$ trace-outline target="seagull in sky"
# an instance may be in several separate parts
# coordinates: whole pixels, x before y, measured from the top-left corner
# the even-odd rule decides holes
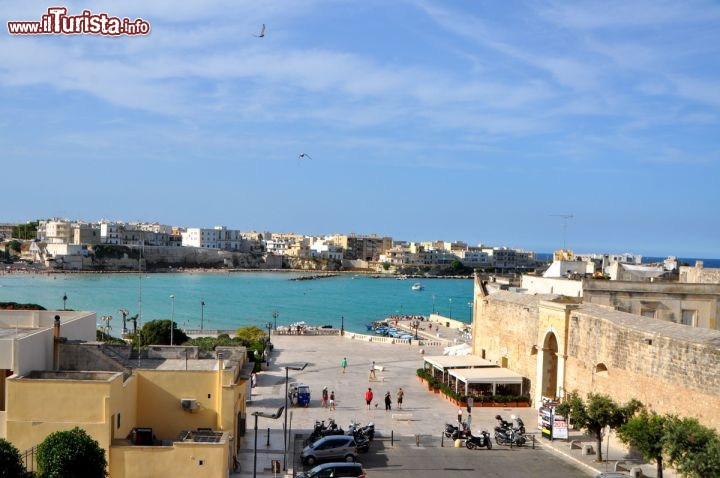
[[[312,159],[309,155],[305,153],[301,153],[298,158],[301,160],[304,159]]]
[[[260,32],[259,35],[253,35],[256,37],[260,38],[264,38],[265,34],[266,27],[265,24],[262,24],[262,27]]]

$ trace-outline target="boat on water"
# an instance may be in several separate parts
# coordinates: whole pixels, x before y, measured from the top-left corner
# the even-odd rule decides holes
[[[424,287],[421,283],[417,282],[411,286],[411,289],[414,291],[419,291],[424,289]]]

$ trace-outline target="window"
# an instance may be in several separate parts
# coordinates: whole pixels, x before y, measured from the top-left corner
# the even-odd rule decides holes
[[[655,318],[656,311],[653,309],[642,309],[641,311],[641,315],[644,317],[651,318]]]
[[[119,429],[121,424],[121,415],[122,414],[118,413],[116,421],[116,428]]]
[[[688,325],[693,327],[697,327],[697,310],[689,310],[683,309],[682,312],[681,323],[684,325]]]

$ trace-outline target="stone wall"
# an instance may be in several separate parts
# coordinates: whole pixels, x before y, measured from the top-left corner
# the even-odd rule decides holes
[[[681,266],[679,269],[679,281],[685,283],[719,284],[720,284],[720,268],[704,268],[702,261],[697,261],[695,267]]]

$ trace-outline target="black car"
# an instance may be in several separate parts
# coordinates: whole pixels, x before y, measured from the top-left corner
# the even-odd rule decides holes
[[[306,472],[297,474],[295,478],[366,478],[367,476],[361,464],[357,463],[325,463],[317,466]]]

